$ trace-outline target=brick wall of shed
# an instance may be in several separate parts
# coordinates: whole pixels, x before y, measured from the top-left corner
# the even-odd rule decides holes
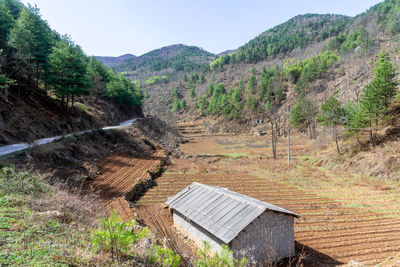
[[[294,218],[285,214],[268,211],[258,217],[241,232],[239,234],[235,239],[231,241],[230,247],[234,252],[235,258],[247,257],[249,260],[252,259],[258,262],[271,263],[279,260],[283,258],[294,256],[295,252],[294,243]]]
[[[211,247],[212,252],[217,252],[219,253],[222,249],[223,242],[205,230],[199,226],[185,219],[182,215],[175,211],[174,210],[173,215],[174,226],[182,233],[188,236],[194,243],[201,248],[203,248],[203,241],[207,241]]]

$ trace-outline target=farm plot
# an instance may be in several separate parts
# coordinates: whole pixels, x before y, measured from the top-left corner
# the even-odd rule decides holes
[[[143,158],[137,158],[126,155],[116,154],[118,155],[110,155],[103,158],[98,162],[101,172],[89,185],[91,187],[97,191],[109,210],[116,210],[122,219],[129,220],[132,216],[132,211],[129,206],[128,202],[124,198],[126,194],[130,192],[139,181],[147,179],[149,172],[159,167],[164,156],[163,150],[158,150],[151,156]]]
[[[148,212],[161,206],[166,200],[193,182],[219,186],[280,206],[302,215],[295,223],[295,232],[296,248],[299,252],[305,249],[307,265],[338,265],[347,263],[352,260],[369,265],[377,264],[390,257],[397,255],[400,251],[400,217],[398,213],[383,212],[385,205],[398,201],[398,197],[395,193],[374,191],[363,188],[376,206],[353,204],[351,194],[339,196],[331,192],[339,192],[346,190],[334,184],[326,192],[317,186],[315,190],[308,190],[306,185],[301,182],[299,186],[293,181],[302,179],[299,174],[296,166],[290,168],[267,159],[260,159],[270,152],[268,147],[257,145],[260,141],[259,137],[247,137],[245,143],[244,137],[236,137],[230,136],[222,138],[217,136],[202,137],[195,137],[191,143],[182,145],[181,149],[188,157],[175,159],[167,172],[157,179],[157,186],[149,190],[137,203],[139,216],[145,218],[151,217]],[[240,147],[240,157],[232,157],[228,159],[221,159],[222,155],[227,155],[234,146]],[[306,148],[304,144],[295,141],[293,152],[301,158],[303,152]],[[269,168],[276,168],[280,174],[269,176],[265,169],[265,164],[270,164]],[[318,184],[318,180],[310,176],[306,182]],[[321,186],[329,185],[329,178],[325,178]],[[151,221],[144,219],[147,224],[152,225]],[[383,195],[387,201],[379,200]],[[280,144],[282,152],[284,143]],[[339,187],[335,191],[334,186]]]
[[[364,211],[358,208],[345,207],[340,203],[327,198],[320,197],[280,183],[257,177],[244,174],[229,175],[209,174],[166,174],[156,180],[158,185],[141,198],[137,205],[142,206],[158,206],[166,201],[168,197],[172,196],[195,181],[206,184],[219,186],[286,208],[303,216],[295,222],[295,238],[298,243],[311,249],[308,255],[308,261],[326,264],[333,264],[346,263],[353,260],[370,264],[375,264],[400,251],[400,220],[389,217],[379,213]]]

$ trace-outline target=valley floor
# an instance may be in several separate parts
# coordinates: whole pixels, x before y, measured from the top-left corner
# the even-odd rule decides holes
[[[292,161],[290,167],[287,162],[287,149],[286,138],[281,137],[278,144],[278,159],[273,160],[269,136],[234,136],[205,134],[200,123],[180,123],[181,130],[190,141],[180,146],[183,156],[172,159],[172,164],[164,174],[157,179],[157,185],[148,191],[136,204],[136,209],[143,221],[153,229],[160,237],[167,236],[171,246],[177,247],[185,257],[192,255],[190,243],[182,239],[174,231],[168,230],[172,224],[172,220],[163,204],[166,200],[193,182],[197,182],[224,187],[285,208],[302,215],[295,223],[295,238],[298,255],[303,254],[305,265],[339,265],[354,261],[369,265],[378,264],[400,253],[400,187],[397,183],[345,173],[334,172],[324,169],[318,161],[312,162],[312,148],[304,137],[297,135],[292,138]]]

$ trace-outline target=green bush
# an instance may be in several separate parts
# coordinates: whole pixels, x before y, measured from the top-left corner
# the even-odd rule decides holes
[[[82,103],[78,103],[79,108],[83,111],[87,113],[88,111],[86,105]]]
[[[358,30],[358,31],[353,32],[347,36],[346,40],[343,43],[341,47],[341,51],[343,52],[347,51],[351,51],[361,45],[362,39],[362,30]]]
[[[149,261],[150,263],[154,263],[156,262],[163,266],[174,267],[180,266],[179,265],[181,261],[181,257],[173,252],[172,250],[168,248],[164,248],[156,245],[154,245],[152,249],[149,253]]]
[[[150,235],[149,231],[146,227],[137,232],[133,232],[134,221],[123,222],[119,216],[117,216],[115,210],[110,217],[101,219],[99,228],[93,231],[92,238],[91,240],[97,251],[98,250],[109,251],[113,257],[120,257],[122,253],[126,253],[129,249],[129,245],[136,242],[141,239]]]
[[[285,62],[283,72],[292,82],[296,84],[295,91],[299,94],[303,93],[305,88],[308,83],[313,81],[323,74],[325,74],[328,70],[336,61],[340,59],[332,50],[328,50],[324,52],[311,58],[299,61],[293,64],[290,60]]]
[[[249,109],[249,110],[254,111],[256,110],[258,102],[257,104],[257,102],[256,98],[254,96],[250,95],[247,100],[247,105]]]
[[[222,245],[222,251],[211,256],[210,255],[210,245],[204,240],[204,248],[196,252],[199,258],[194,265],[197,267],[244,267],[247,263],[247,259],[243,258],[240,262],[233,257],[233,253],[227,245]]]
[[[181,107],[180,104],[181,104],[177,96],[175,96],[173,101],[171,109],[175,112],[175,111],[179,111]]]
[[[186,100],[183,98],[182,98],[180,103],[180,107],[181,109],[185,109],[186,107]]]

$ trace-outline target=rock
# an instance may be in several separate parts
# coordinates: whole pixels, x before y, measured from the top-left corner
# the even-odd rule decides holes
[[[349,267],[357,267],[366,266],[358,262],[351,260],[348,264]]]
[[[389,136],[390,135],[396,135],[400,134],[400,127],[389,127],[385,129],[385,135]]]
[[[30,164],[33,160],[33,157],[29,154],[27,154],[25,158],[26,162]]]
[[[47,211],[43,212],[39,212],[38,214],[41,216],[45,217],[47,219],[62,219],[64,217],[64,213],[59,211]]]

